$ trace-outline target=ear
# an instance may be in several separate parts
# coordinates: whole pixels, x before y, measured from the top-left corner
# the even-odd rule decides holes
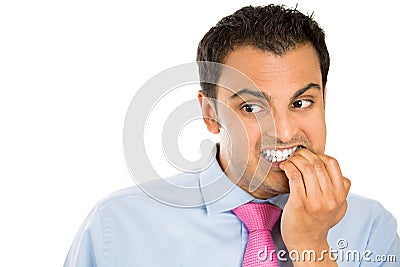
[[[203,119],[207,127],[208,131],[214,134],[219,134],[220,130],[217,120],[213,103],[212,103],[208,97],[206,97],[202,91],[198,91],[198,100],[202,111]]]

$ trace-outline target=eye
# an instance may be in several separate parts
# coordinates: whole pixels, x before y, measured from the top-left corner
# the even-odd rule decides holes
[[[248,113],[255,113],[263,111],[264,109],[260,106],[256,104],[246,104],[242,106],[241,110],[243,110]]]
[[[313,100],[305,99],[299,99],[301,100],[297,100],[292,104],[293,108],[300,109],[304,109],[310,107],[314,102]]]

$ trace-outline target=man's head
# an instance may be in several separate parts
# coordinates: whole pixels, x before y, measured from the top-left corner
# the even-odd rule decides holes
[[[223,19],[207,33],[199,44],[197,60],[221,63],[236,69],[251,79],[258,88],[226,88],[222,86],[208,83],[201,83],[202,89],[199,93],[199,99],[208,130],[213,133],[220,133],[220,150],[218,159],[227,176],[234,181],[240,180],[237,185],[248,191],[251,183],[262,184],[251,194],[260,198],[268,198],[275,195],[289,192],[288,180],[284,172],[279,169],[279,162],[283,161],[297,149],[304,147],[315,153],[323,153],[325,148],[326,131],[325,126],[325,88],[329,67],[329,56],[325,42],[325,35],[316,22],[298,11],[279,6],[270,5],[263,7],[245,7]],[[207,68],[208,64],[199,64],[200,78],[204,80],[208,75],[222,75],[223,69]],[[245,132],[239,131],[237,121],[234,117],[239,118],[240,123]],[[267,123],[272,120],[274,124]]]

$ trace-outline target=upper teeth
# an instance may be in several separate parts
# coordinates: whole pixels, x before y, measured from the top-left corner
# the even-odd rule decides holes
[[[263,154],[266,158],[268,160],[272,162],[278,162],[286,160],[296,151],[302,148],[302,146],[296,146],[289,149],[279,150],[268,150],[270,149],[263,150]]]

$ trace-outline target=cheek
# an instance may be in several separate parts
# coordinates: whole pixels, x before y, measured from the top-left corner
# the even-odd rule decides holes
[[[260,128],[256,121],[255,122],[243,120],[240,125],[232,123],[226,125],[227,135],[228,135],[232,145],[233,146],[243,151],[247,150],[247,145],[249,146],[248,148],[250,151],[254,149],[260,144],[261,137],[261,133]]]
[[[326,139],[326,129],[325,118],[323,114],[318,114],[318,116],[313,116],[313,118],[304,122],[303,123],[303,131],[310,142],[315,152],[322,153],[324,152]]]
[[[259,144],[260,144],[262,134],[260,129],[260,125],[256,123],[248,123],[246,127],[246,133],[248,140],[249,146],[250,144],[250,149],[252,149],[258,145]]]
[[[256,119],[244,118],[240,115],[236,115],[234,119],[233,116],[221,116],[221,120],[225,129],[226,133],[230,138],[232,142],[236,145],[240,145],[243,143],[255,144],[260,138],[261,134],[260,129],[260,125],[258,124]]]

